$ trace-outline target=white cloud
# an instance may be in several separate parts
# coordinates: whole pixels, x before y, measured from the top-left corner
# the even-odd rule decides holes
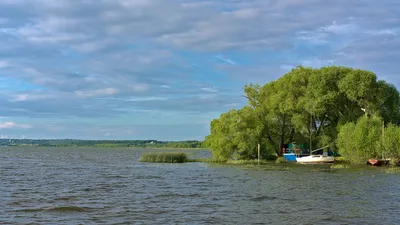
[[[201,90],[206,91],[204,92],[216,93],[218,92],[218,90],[214,88],[204,87],[205,88],[201,88]]]
[[[131,89],[138,92],[142,92],[148,90],[150,88],[148,84],[141,83],[141,84],[139,83],[137,84],[129,85],[130,88],[133,88]]]
[[[311,67],[318,68],[320,67],[333,65],[335,62],[335,60],[323,60],[316,58],[312,59],[306,60],[302,60],[300,64],[306,67]]]
[[[247,8],[238,10],[232,12],[235,17],[242,19],[250,19],[255,17],[258,16],[259,10],[252,8]]]
[[[80,91],[75,91],[75,95],[78,97],[82,98],[99,97],[108,96],[116,94],[118,91],[117,89],[113,88],[105,88],[103,89],[96,90]]]
[[[29,95],[27,94],[17,94],[19,95],[15,95],[13,101],[24,101],[28,99]]]
[[[16,124],[12,122],[3,122],[1,123],[0,124],[0,128],[7,129],[7,128],[11,128],[16,126]]]
[[[17,128],[28,129],[33,128],[33,126],[28,124],[18,124],[13,122],[7,121],[9,122],[0,122],[0,129],[6,129]]]
[[[218,96],[215,94],[202,94],[201,96],[200,94],[198,98],[204,100],[210,99],[214,99]]]
[[[137,97],[135,98],[130,98],[125,101],[137,102],[150,101],[164,101],[170,99],[166,97]]]
[[[237,64],[230,59],[222,56],[216,56],[216,58],[224,62],[232,65],[236,65]]]
[[[262,84],[277,78],[292,68],[301,65],[317,67],[336,64],[369,69],[399,86],[398,69],[400,28],[398,18],[400,11],[395,1],[349,1],[289,0],[281,1],[259,0],[244,1],[218,0],[195,1],[189,0],[126,0],[104,1],[85,0],[81,1],[59,0],[2,0],[0,6],[4,12],[0,19],[0,60],[1,76],[13,81],[2,82],[0,115],[12,118],[20,117],[27,118],[72,118],[79,121],[85,118],[111,117],[116,118],[133,114],[141,115],[156,111],[193,112],[214,112],[218,114],[232,107],[238,107],[246,102],[239,96],[244,84],[252,82]]]
[[[19,102],[34,101],[43,100],[47,100],[55,98],[55,95],[43,93],[35,91],[33,92],[29,92],[18,94],[13,95],[9,95],[9,100],[12,102]]]
[[[324,32],[328,32],[339,35],[348,35],[360,31],[359,27],[355,24],[350,23],[344,24],[337,24],[336,21],[333,21],[331,25],[325,26],[320,28],[320,31]]]
[[[348,38],[355,34],[360,33],[361,31],[358,25],[352,23],[355,21],[350,21],[350,23],[339,24],[334,21],[330,25],[322,26],[312,30],[303,30],[296,33],[296,38],[300,40],[303,40],[308,41],[312,44],[322,45],[327,44],[329,44],[330,40],[328,39],[333,35],[337,35],[342,37],[340,38]]]
[[[365,34],[370,35],[379,35],[377,36],[386,35],[395,36],[399,35],[400,31],[400,28],[389,28],[387,29],[370,30],[366,30],[365,33]]]
[[[11,65],[6,61],[4,61],[0,60],[0,69],[5,68],[9,66]]]

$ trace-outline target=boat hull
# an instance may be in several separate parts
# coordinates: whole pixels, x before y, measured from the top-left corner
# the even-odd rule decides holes
[[[333,156],[315,155],[310,155],[312,156],[307,156],[299,158],[297,158],[297,162],[299,163],[308,164],[316,163],[314,164],[325,163],[332,163],[334,162],[334,158]]]
[[[293,153],[286,153],[282,155],[284,156],[284,157],[287,161],[291,162],[295,162],[297,161],[296,158],[297,158],[295,154]]]
[[[368,162],[368,164],[371,164],[373,166],[378,166],[387,165],[389,164],[389,160],[381,159],[369,159]]]

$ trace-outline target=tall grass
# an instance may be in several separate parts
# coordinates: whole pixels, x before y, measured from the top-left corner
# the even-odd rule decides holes
[[[187,154],[179,152],[174,152],[170,153],[166,152],[161,152],[159,153],[146,153],[142,155],[141,154],[140,160],[141,162],[145,162],[164,163],[183,163],[187,161]]]
[[[240,165],[244,165],[267,164],[272,164],[270,163],[275,161],[271,160],[261,160],[259,163],[257,159],[249,160],[230,160],[226,159],[210,158],[197,158],[195,159],[187,159],[187,162],[197,162],[208,163],[225,164]]]
[[[197,158],[193,159],[187,159],[187,162],[195,162],[210,163],[226,163],[227,161],[226,159],[222,159],[210,158]]]

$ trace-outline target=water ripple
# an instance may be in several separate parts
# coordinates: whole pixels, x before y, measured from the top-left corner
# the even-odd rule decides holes
[[[200,163],[174,164],[161,164],[141,163],[137,160],[143,152],[152,150],[103,149],[35,148],[9,148],[0,150],[0,176],[2,180],[0,187],[0,224],[186,224],[373,224],[396,224],[400,219],[398,212],[400,205],[400,174],[386,172],[384,168],[359,167],[333,168],[322,166],[284,165],[242,166],[216,165]],[[194,157],[203,157],[209,155],[209,151],[195,151]]]

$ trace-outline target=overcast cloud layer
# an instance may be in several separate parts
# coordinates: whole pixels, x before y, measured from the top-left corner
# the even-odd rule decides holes
[[[0,138],[70,138],[93,139],[148,139],[169,140],[202,139],[208,134],[210,121],[229,109],[243,106],[246,100],[241,97],[243,84],[252,83],[262,84],[281,76],[297,65],[317,67],[329,65],[341,65],[371,70],[384,79],[400,88],[399,65],[400,51],[400,2],[396,0],[338,0],[332,1],[316,0],[144,0],[1,0],[0,8]]]

